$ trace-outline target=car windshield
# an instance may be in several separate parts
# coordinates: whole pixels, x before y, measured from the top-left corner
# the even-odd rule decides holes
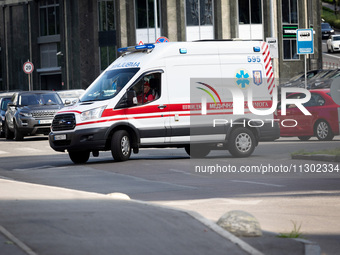
[[[333,36],[333,41],[339,41],[340,40],[340,36]]]
[[[59,91],[57,92],[61,98],[77,98],[81,96],[84,92],[84,90],[67,90],[63,91]]]
[[[86,91],[80,99],[81,102],[94,101],[98,101],[110,99],[117,95],[120,90],[129,82],[134,75],[138,72],[139,68],[127,68],[125,69],[116,69],[107,71],[92,83],[92,84]]]
[[[49,105],[62,104],[62,102],[59,96],[55,93],[46,93],[42,94],[38,93],[40,94],[26,94],[20,95],[19,100],[19,104],[20,106],[37,105]]]
[[[331,28],[330,24],[328,23],[322,23],[321,25],[322,29],[326,29]]]
[[[1,102],[1,109],[2,111],[6,111],[7,109],[7,104],[12,100],[9,98],[4,98]]]

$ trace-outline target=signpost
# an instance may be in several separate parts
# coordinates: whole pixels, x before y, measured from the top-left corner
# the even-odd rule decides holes
[[[297,54],[304,55],[305,55],[305,89],[307,89],[307,61],[306,61],[308,53],[309,54],[314,54],[314,49],[313,44],[314,46],[313,37],[313,29],[298,29],[297,32]]]
[[[23,64],[23,71],[28,75],[29,87],[29,91],[33,90],[32,89],[31,84],[31,75],[34,69],[34,67],[33,63],[28,60],[28,61]]]

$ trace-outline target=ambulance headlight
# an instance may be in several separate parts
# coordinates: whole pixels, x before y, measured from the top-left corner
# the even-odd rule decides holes
[[[82,112],[80,116],[81,120],[84,121],[88,120],[97,119],[101,117],[103,111],[106,107],[107,106],[103,106],[101,107],[96,108],[86,111]]]

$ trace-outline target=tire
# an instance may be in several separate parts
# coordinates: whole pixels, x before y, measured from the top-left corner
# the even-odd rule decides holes
[[[329,124],[325,121],[324,120],[320,120],[316,123],[315,128],[315,134],[318,139],[318,140],[323,141],[329,141],[333,139],[334,135]]]
[[[298,138],[302,141],[306,141],[310,139],[312,137],[310,136],[298,136]]]
[[[11,132],[8,126],[6,120],[5,122],[4,130],[5,132],[5,138],[8,140],[10,140],[14,138],[14,135],[12,131]]]
[[[185,145],[185,150],[190,157],[195,158],[203,158],[207,156],[210,152],[212,150],[205,145],[187,145],[186,147]]]
[[[90,151],[69,151],[69,156],[72,161],[76,164],[82,164],[87,162],[90,156]]]
[[[19,131],[18,127],[14,121],[14,140],[17,141],[22,141],[24,137],[22,133]]]
[[[131,154],[131,143],[130,136],[127,131],[123,130],[117,130],[113,135],[111,142],[111,153],[115,161],[122,162],[120,161],[125,161],[129,159]]]
[[[228,147],[229,152],[235,157],[247,157],[251,155],[255,149],[256,139],[253,133],[248,129],[243,127],[240,127],[235,129],[231,132]]]

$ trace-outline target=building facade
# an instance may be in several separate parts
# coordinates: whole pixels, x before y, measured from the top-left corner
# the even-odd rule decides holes
[[[117,48],[144,43],[154,43],[160,36],[165,36],[171,41],[188,41],[208,39],[219,40],[237,38],[247,40],[264,40],[271,38],[277,39],[278,58],[273,59],[275,78],[287,78],[305,70],[305,57],[296,54],[296,28],[314,28],[314,54],[307,57],[306,62],[309,69],[317,69],[322,67],[321,36],[321,4],[319,0],[23,0],[1,0],[0,8],[0,90],[28,90],[29,76],[23,72],[23,64],[29,59],[34,65],[34,70],[31,76],[33,90],[47,89],[52,90],[87,88],[91,83],[108,65],[118,57]]]

